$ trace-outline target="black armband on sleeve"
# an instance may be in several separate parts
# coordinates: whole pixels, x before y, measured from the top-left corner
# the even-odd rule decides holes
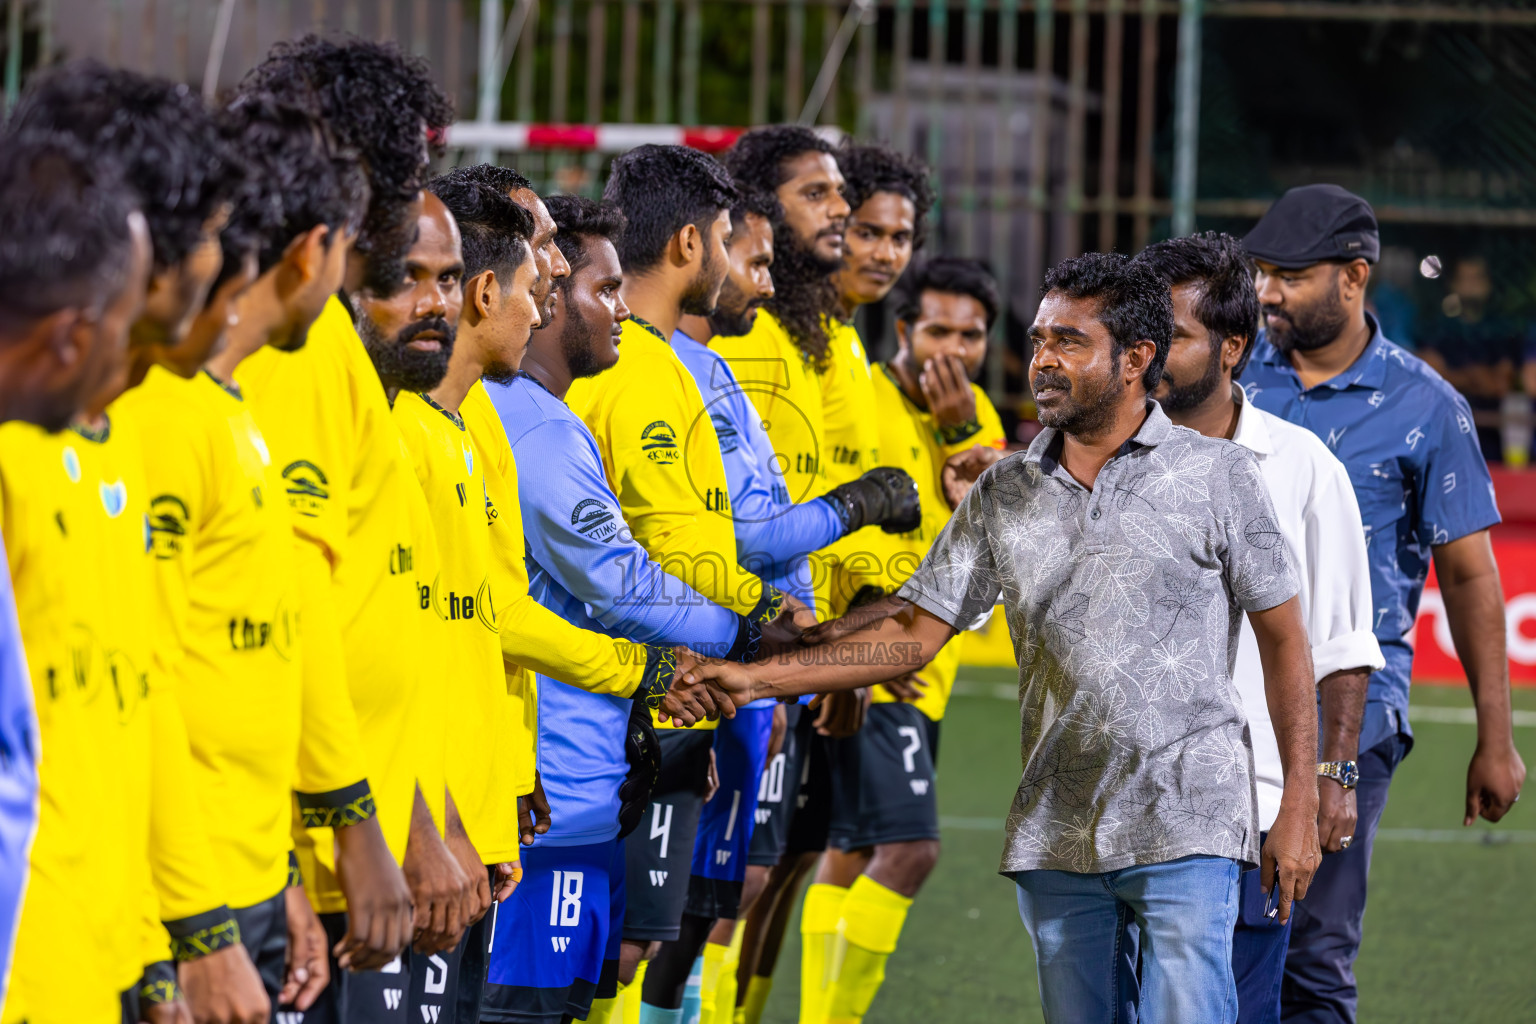
[[[723,656],[722,660],[747,663],[755,660],[761,644],[762,634],[760,626],[750,618],[738,616],[738,631],[735,640]]]
[[[958,425],[938,428],[939,437],[942,443],[947,446],[960,443],[972,437],[981,431],[981,425],[978,419],[974,418]]]
[[[228,906],[221,906],[212,910],[186,918],[163,922],[171,938],[171,953],[176,962],[188,962],[240,943],[241,939],[239,925]]]
[[[754,624],[761,626],[775,619],[781,612],[784,602],[784,593],[766,582],[762,582],[762,595],[757,604],[747,616]]]
[[[660,708],[664,696],[672,681],[676,668],[676,658],[672,648],[646,644],[646,663],[639,686],[633,694],[633,698],[642,702],[649,709],[654,711]]]
[[[173,1002],[181,996],[177,983],[176,965],[171,961],[160,961],[147,966],[137,986],[137,995],[142,1005],[159,1005]]]
[[[375,802],[367,780],[363,779],[344,788],[322,793],[295,792],[302,826],[306,828],[336,828],[359,824],[375,816],[376,812]]]

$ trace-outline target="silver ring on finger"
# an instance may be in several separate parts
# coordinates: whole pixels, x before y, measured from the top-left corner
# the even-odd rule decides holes
[[[1351,846],[1353,839],[1353,835],[1351,835],[1341,837],[1339,841],[1341,849],[1347,849]]]

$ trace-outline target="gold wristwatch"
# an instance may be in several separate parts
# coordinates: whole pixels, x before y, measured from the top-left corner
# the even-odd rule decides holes
[[[1345,791],[1356,789],[1359,778],[1359,774],[1356,760],[1324,762],[1317,764],[1317,776],[1335,779]]]

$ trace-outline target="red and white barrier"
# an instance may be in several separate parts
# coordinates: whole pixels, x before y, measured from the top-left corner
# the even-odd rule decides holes
[[[621,153],[645,144],[683,145],[716,154],[728,149],[746,129],[735,127],[693,127],[670,124],[599,124],[595,125],[460,121],[448,128],[448,146],[459,148],[488,148],[511,152],[548,149]],[[843,134],[838,128],[822,126],[814,130],[834,143],[841,140]]]
[[[1511,677],[1516,684],[1536,685],[1536,540],[1502,540],[1496,535],[1493,541],[1493,549],[1500,571],[1505,600],[1505,618],[1508,654]],[[1465,673],[1455,654],[1444,603],[1432,569],[1422,597],[1413,635],[1415,654],[1412,673],[1415,681],[1434,682],[1465,681]]]

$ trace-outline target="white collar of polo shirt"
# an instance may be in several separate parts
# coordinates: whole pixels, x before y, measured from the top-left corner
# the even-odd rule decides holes
[[[1232,385],[1233,397],[1239,408],[1237,425],[1231,440],[1235,443],[1248,449],[1261,457],[1275,454],[1275,449],[1270,430],[1259,410],[1247,401],[1243,389],[1234,382]]]

